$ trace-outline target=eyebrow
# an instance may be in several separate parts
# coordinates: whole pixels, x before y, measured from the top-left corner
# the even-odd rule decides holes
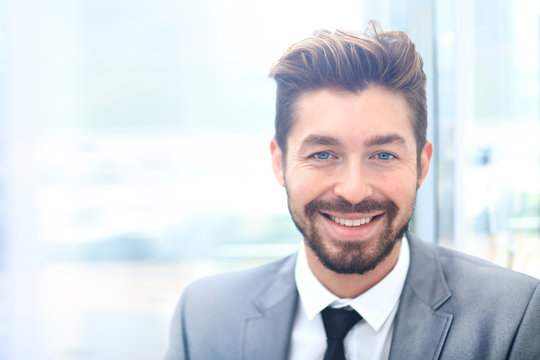
[[[301,147],[310,146],[322,145],[329,146],[338,146],[342,144],[342,142],[338,139],[333,137],[320,135],[309,135],[309,136],[305,138],[302,142]]]
[[[342,144],[340,140],[334,137],[321,135],[310,135],[302,141],[301,147],[322,145],[327,146],[338,146]],[[369,147],[374,146],[384,145],[393,143],[402,144],[406,143],[405,139],[401,135],[395,134],[391,134],[387,135],[378,135],[373,137],[366,140],[364,144]]]
[[[401,144],[405,144],[406,142],[405,138],[400,135],[396,134],[391,134],[389,135],[383,135],[375,136],[367,140],[365,143],[366,146],[373,146],[384,145],[394,143]]]

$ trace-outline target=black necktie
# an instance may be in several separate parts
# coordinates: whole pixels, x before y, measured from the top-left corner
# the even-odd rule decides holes
[[[355,311],[351,309],[350,310],[344,309],[335,309],[327,306],[321,313],[327,337],[327,349],[325,355],[324,360],[345,360],[343,340],[348,332],[362,317]]]

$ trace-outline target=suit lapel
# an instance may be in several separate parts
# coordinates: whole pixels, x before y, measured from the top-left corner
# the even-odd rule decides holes
[[[246,319],[244,330],[244,354],[243,359],[272,359],[281,360],[287,358],[290,344],[290,338],[297,307],[298,297],[294,276],[294,266],[296,262],[296,256],[291,256],[284,264],[275,276],[275,280],[260,294],[252,301],[257,310],[256,314],[247,318]]]
[[[423,242],[409,232],[407,236],[411,250],[411,262],[395,321],[389,360],[430,359],[438,359],[450,328],[453,315],[438,309],[452,296],[450,292],[437,256],[432,245]],[[264,291],[252,300],[253,306],[245,320],[243,339],[243,359],[284,359],[288,357],[290,338],[298,301],[298,295],[294,278],[294,266],[296,262],[296,256],[291,256],[286,260],[269,285]]]
[[[411,259],[410,266],[395,320],[390,356],[390,360],[421,359],[438,359],[440,354],[454,315],[439,310],[440,306],[446,302],[451,296],[446,280],[434,249],[430,244],[424,243],[409,232],[407,236],[411,250]]]

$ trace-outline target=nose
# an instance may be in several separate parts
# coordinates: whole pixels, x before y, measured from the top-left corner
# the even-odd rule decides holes
[[[351,162],[344,163],[342,169],[336,174],[337,178],[334,190],[335,195],[340,196],[351,203],[356,204],[369,197],[373,194],[372,178],[367,170],[363,168],[361,162]]]

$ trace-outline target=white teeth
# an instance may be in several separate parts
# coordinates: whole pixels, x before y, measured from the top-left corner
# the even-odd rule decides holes
[[[371,217],[356,219],[346,219],[340,218],[330,215],[331,220],[332,220],[337,223],[348,227],[354,227],[362,225],[369,223],[372,219]]]

